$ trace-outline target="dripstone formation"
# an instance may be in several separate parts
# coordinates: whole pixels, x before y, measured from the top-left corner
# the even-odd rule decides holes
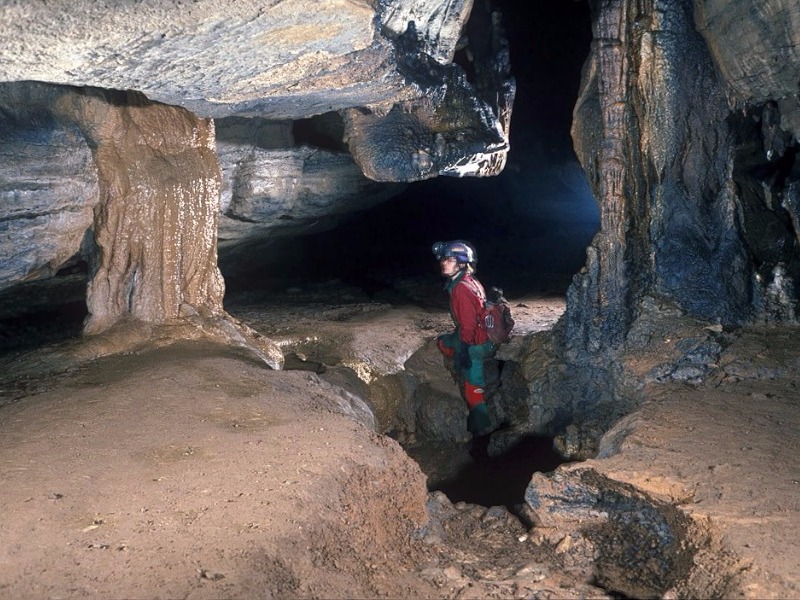
[[[693,377],[702,377],[708,362],[697,349],[718,345],[713,332],[751,322],[796,323],[800,275],[800,233],[798,216],[800,169],[797,160],[800,102],[797,91],[800,80],[800,6],[787,0],[766,1],[757,7],[745,2],[608,0],[592,2],[593,47],[585,65],[572,128],[573,143],[600,208],[601,230],[587,249],[587,263],[569,288],[567,310],[549,354],[531,353],[524,368],[538,377],[529,387],[532,405],[544,403],[548,418],[533,425],[541,430],[557,430],[580,413],[590,429],[599,421],[613,421],[637,395],[619,358],[648,342],[654,317],[678,314],[712,324],[705,337],[686,347],[680,362],[692,365]]]

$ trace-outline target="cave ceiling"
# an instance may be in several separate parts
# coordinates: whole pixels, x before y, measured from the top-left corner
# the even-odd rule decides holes
[[[1,164],[3,233],[0,287],[52,275],[92,250],[85,233],[97,229],[96,216],[108,191],[101,170],[91,168],[99,147],[119,141],[101,107],[146,102],[184,109],[199,119],[213,120],[220,174],[217,228],[222,249],[269,237],[307,234],[333,228],[343,216],[373,206],[398,193],[406,183],[440,176],[491,176],[503,170],[508,149],[508,131],[515,89],[502,30],[488,3],[473,11],[473,2],[326,0],[311,4],[300,0],[223,2],[214,0],[163,0],[55,3],[0,1],[4,58],[0,70],[1,150],[8,158]],[[143,133],[135,146],[160,143],[160,133]],[[458,53],[470,74],[453,61]],[[168,120],[150,124],[163,129]]]

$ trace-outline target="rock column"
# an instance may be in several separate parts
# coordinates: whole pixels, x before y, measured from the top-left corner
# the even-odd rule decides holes
[[[591,79],[596,86],[590,102],[597,104],[593,110],[600,126],[598,133],[602,141],[592,150],[597,152],[593,160],[584,160],[584,166],[589,174],[600,203],[601,230],[587,251],[587,270],[576,281],[571,291],[572,309],[585,311],[581,317],[571,320],[570,341],[582,351],[598,352],[601,348],[614,347],[621,342],[628,316],[627,304],[628,280],[626,265],[628,189],[630,157],[626,156],[626,144],[630,120],[629,87],[629,68],[626,54],[627,18],[627,2],[623,0],[603,0],[593,23],[593,75]],[[579,152],[585,142],[580,139],[581,133],[573,130]]]
[[[200,118],[181,108],[152,103],[137,93],[89,91],[63,94],[56,104],[55,112],[61,118],[73,121],[82,129],[93,151],[98,171],[100,202],[95,210],[94,239],[96,246],[87,298],[89,316],[84,330],[90,334],[105,331],[126,315],[156,324],[197,313],[206,316],[221,314],[224,283],[217,266],[217,227],[220,191],[220,168],[214,149],[214,126],[212,120]]]

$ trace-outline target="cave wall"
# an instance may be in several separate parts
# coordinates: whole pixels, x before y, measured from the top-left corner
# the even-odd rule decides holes
[[[90,229],[93,221],[93,210],[99,199],[98,175],[94,167],[91,149],[77,126],[60,124],[49,111],[39,111],[40,103],[29,98],[36,93],[32,87],[0,84],[0,208],[0,289],[28,279],[48,278],[69,265],[80,248],[86,231]]]
[[[636,400],[638,377],[626,376],[624,355],[633,353],[657,331],[656,320],[668,318],[673,325],[707,323],[720,330],[756,321],[795,322],[800,283],[797,198],[800,169],[795,163],[800,105],[796,87],[800,77],[800,4],[781,0],[761,2],[758,7],[742,2],[596,0],[591,2],[593,37],[591,53],[584,66],[581,89],[574,111],[572,135],[578,158],[583,165],[600,210],[601,229],[587,249],[587,263],[569,288],[567,311],[555,334],[557,343],[546,358],[533,351],[522,368],[529,373],[530,405],[546,404],[547,417],[533,428],[559,428],[576,417],[610,422]],[[685,356],[675,362],[695,363],[692,372],[703,373],[701,347],[716,345],[707,331],[685,347]]]
[[[568,338],[573,349],[593,354],[622,346],[640,299],[649,293],[668,299],[693,316],[733,326],[764,315],[764,305],[776,268],[797,282],[797,252],[792,182],[799,178],[795,168],[783,166],[783,179],[773,177],[779,161],[793,158],[797,143],[795,125],[800,103],[784,82],[800,79],[796,50],[798,32],[785,27],[800,15],[797,5],[778,1],[755,12],[759,20],[739,6],[747,15],[747,26],[740,30],[743,41],[735,65],[728,64],[730,15],[711,2],[627,2],[623,0],[593,3],[594,41],[575,111],[573,134],[576,150],[599,201],[602,229],[590,247],[587,267],[571,287]],[[774,221],[785,224],[790,235],[769,235],[768,225],[757,232],[747,218],[757,204],[770,211],[767,196],[771,197]],[[784,260],[757,251],[756,245],[782,247]],[[780,145],[763,126],[767,108],[776,113],[771,116]],[[781,283],[792,303],[797,299],[797,284]],[[743,126],[746,120],[762,120],[762,129]],[[748,151],[758,154],[743,165]]]

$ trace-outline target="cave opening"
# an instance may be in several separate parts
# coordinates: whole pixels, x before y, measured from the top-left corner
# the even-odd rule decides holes
[[[344,141],[344,123],[339,113],[324,113],[319,115],[305,119],[296,120],[292,122],[292,134],[295,145],[306,145],[338,152],[347,152],[347,147]]]
[[[524,501],[524,494],[533,474],[537,472],[547,473],[568,462],[553,449],[553,437],[542,435],[527,435],[501,454],[477,461],[467,459],[462,448],[460,452],[453,447],[424,445],[406,448],[409,454],[428,476],[428,491],[442,491],[452,503],[463,502],[489,507],[503,506],[512,512],[518,512]],[[446,468],[445,461],[456,462],[456,468]]]
[[[55,344],[69,339],[78,338],[81,334],[84,320],[88,314],[86,301],[87,267],[82,260],[63,268],[51,278],[21,283],[0,291],[0,355],[26,352],[48,344]]]

